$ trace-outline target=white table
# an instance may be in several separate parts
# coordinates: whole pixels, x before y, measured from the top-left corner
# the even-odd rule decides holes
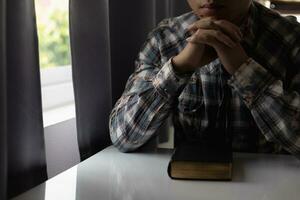
[[[171,151],[161,150],[156,150],[156,152],[130,153],[121,153],[111,146],[102,151],[83,162],[25,193],[15,198],[14,200],[125,200],[227,200],[300,200],[300,162],[292,156],[286,155],[246,154],[238,153],[234,155],[234,160],[233,181],[229,182],[199,181],[191,181],[173,180],[168,177],[167,172],[167,166],[171,155]]]

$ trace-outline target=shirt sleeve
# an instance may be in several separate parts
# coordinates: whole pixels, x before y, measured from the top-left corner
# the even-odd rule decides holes
[[[120,151],[125,152],[133,151],[144,144],[154,135],[156,131],[168,116],[172,107],[173,102],[187,83],[191,76],[179,76],[174,72],[171,60],[161,65],[161,55],[159,50],[160,40],[154,33],[150,33],[147,40],[139,54],[135,64],[135,71],[129,78],[126,85],[125,90],[121,97],[116,103],[110,115],[109,125],[110,131],[110,135],[112,142]]]
[[[299,68],[292,78],[289,87],[284,89],[282,80],[278,80],[273,76],[263,67],[253,59],[251,58],[241,66],[235,73],[229,81],[229,84],[234,87],[250,110],[256,123],[267,140],[278,143],[285,149],[300,159],[300,79]],[[300,52],[297,50],[292,59],[296,64],[295,66],[300,67],[299,57],[300,59]]]

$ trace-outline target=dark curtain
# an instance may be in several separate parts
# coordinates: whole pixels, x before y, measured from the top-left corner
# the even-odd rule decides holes
[[[3,199],[14,196],[46,180],[47,178],[42,116],[41,96],[37,38],[34,5],[34,0],[0,0],[0,22],[1,26],[0,33],[0,64],[0,123],[1,173],[1,189],[0,198]]]
[[[0,3],[0,199],[6,199],[7,197],[6,191],[7,179],[7,147],[6,116],[6,99],[4,95],[5,93],[6,95],[6,68],[4,67],[6,63],[6,59],[5,51],[4,47],[6,46],[5,39],[6,35],[5,30],[6,22],[5,24],[5,19],[6,13],[4,8],[6,7],[6,3],[5,2],[1,0]]]
[[[125,84],[129,76],[133,72],[134,66],[134,61],[143,43],[146,39],[147,33],[153,28],[164,18],[179,15],[190,10],[189,9],[186,1],[170,0],[132,0],[128,1],[112,0],[70,0],[70,19],[71,41],[73,76],[76,108],[78,140],[81,158],[83,160],[94,154],[110,144],[109,131],[108,126],[109,114],[114,104],[123,92]]]

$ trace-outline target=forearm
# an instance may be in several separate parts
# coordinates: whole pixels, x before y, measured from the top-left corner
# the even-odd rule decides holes
[[[251,58],[248,63],[244,65],[237,71],[229,82],[239,93],[250,110],[258,126],[267,140],[275,142],[279,144],[300,159],[300,97],[297,91],[292,89],[288,91],[284,90],[282,81],[276,79],[265,69],[253,60]]]
[[[143,72],[131,79],[135,82],[133,83],[128,83],[133,86],[127,89],[120,99],[119,99],[111,113],[110,120],[110,134],[113,144],[122,151],[125,152],[132,151],[138,148],[144,144],[154,135],[156,131],[168,116],[175,100],[188,81],[190,77],[179,77],[175,75],[170,59],[159,71],[153,73],[153,78],[146,80]]]

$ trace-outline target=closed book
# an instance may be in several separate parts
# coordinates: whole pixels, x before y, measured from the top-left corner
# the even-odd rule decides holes
[[[168,173],[171,178],[176,179],[184,179],[207,180],[222,180],[227,181],[231,180],[232,176],[232,153],[231,146],[228,144],[207,143],[203,142],[197,142],[195,143],[185,143],[178,146],[175,150],[173,154],[169,163],[168,169]]]

